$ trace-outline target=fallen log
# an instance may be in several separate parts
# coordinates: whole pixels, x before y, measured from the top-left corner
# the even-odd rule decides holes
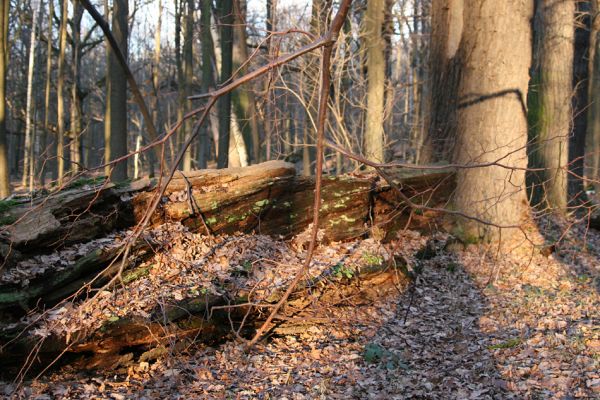
[[[205,222],[212,233],[255,232],[288,239],[304,231],[312,221],[313,205],[314,178],[296,175],[293,165],[279,161],[273,161],[244,168],[198,171],[177,175],[167,187],[163,201],[153,220],[154,225],[171,221],[180,221],[192,229],[203,230]],[[426,227],[425,221],[434,215],[427,214],[412,218],[413,225],[405,226],[411,211],[402,207],[400,197],[394,194],[390,187],[371,174],[363,176],[329,176],[323,179],[321,217],[324,241],[336,241],[352,239],[367,234],[373,222],[381,229],[394,232],[400,227],[405,228]],[[396,183],[401,187],[404,193],[416,203],[433,207],[446,203],[454,185],[454,175],[452,170],[435,171],[392,172]],[[153,196],[152,191],[138,195],[132,200],[136,220],[140,220]]]
[[[168,185],[163,201],[152,221],[154,226],[178,220],[193,230],[203,232],[205,222],[212,233],[253,232],[288,239],[304,231],[312,221],[314,178],[296,176],[293,165],[277,160],[245,168],[196,171],[177,175]],[[32,208],[21,206],[9,211],[14,216],[21,216],[19,221],[6,229],[5,246],[14,254],[15,248],[27,255],[42,253],[77,242],[90,240],[118,227],[131,226],[142,218],[155,191],[146,191],[152,186],[146,181],[120,187],[106,185],[70,190],[56,194],[45,200],[37,200]],[[387,183],[379,181],[375,175],[328,177],[323,181],[323,204],[320,209],[324,241],[337,241],[350,239],[373,233],[380,239],[393,238],[397,230],[408,228],[428,229],[428,225],[435,223],[438,213],[430,212],[412,212],[403,205],[400,197]],[[20,308],[22,312],[34,306],[52,305],[80,289],[111,262],[118,253],[118,248],[107,251],[93,249],[65,268],[51,270],[26,282],[3,283],[2,276],[8,264],[0,272],[0,310]],[[432,206],[444,205],[455,183],[452,171],[399,171],[390,171],[396,183],[414,203]],[[118,266],[103,272],[105,280],[115,273]],[[142,240],[137,246],[145,245]],[[21,269],[29,268],[18,264]]]
[[[91,331],[84,329],[64,335],[53,335],[42,337],[23,332],[24,326],[14,326],[9,329],[0,330],[0,359],[22,366],[18,363],[27,358],[42,364],[50,362],[60,355],[81,355],[85,358],[79,364],[86,369],[103,368],[115,368],[134,359],[134,354],[142,361],[151,356],[155,349],[189,338],[201,343],[214,344],[224,340],[232,334],[232,329],[239,329],[243,323],[249,333],[264,321],[265,314],[261,311],[278,301],[284,290],[274,293],[267,301],[258,306],[248,305],[248,291],[243,290],[235,293],[225,293],[219,296],[204,294],[161,306],[144,318],[138,316],[115,318],[109,318],[98,328]],[[368,303],[396,291],[407,282],[399,267],[383,263],[376,265],[368,265],[350,273],[341,274],[337,265],[329,268],[319,275],[305,282],[294,291],[287,305],[281,311],[276,321],[289,328],[288,321],[319,298],[320,304],[330,307]]]

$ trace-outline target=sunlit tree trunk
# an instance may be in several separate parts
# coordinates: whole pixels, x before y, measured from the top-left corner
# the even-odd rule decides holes
[[[9,57],[8,40],[8,19],[10,3],[9,0],[0,0],[0,198],[4,198],[10,195],[10,181],[8,161],[7,146],[6,111],[6,84],[7,66]]]
[[[194,4],[193,0],[186,0],[186,6],[184,32],[183,59],[183,66],[184,88],[183,88],[185,111],[191,110],[191,102],[187,98],[192,94],[193,74],[193,40],[194,14]],[[183,166],[183,171],[190,171],[192,168],[192,150],[193,146],[190,145],[187,149],[184,155]],[[184,136],[186,140],[191,136],[193,127],[191,118],[184,123]]]
[[[569,176],[569,197],[576,203],[585,201],[585,196],[583,184],[585,145],[585,137],[587,129],[587,115],[589,104],[588,100],[589,68],[588,61],[590,46],[590,0],[582,0],[576,2],[575,42],[573,64],[573,84],[575,91],[573,98],[573,132],[569,144],[569,166],[571,173]]]
[[[34,70],[36,47],[36,35],[38,19],[41,9],[39,0],[32,5],[33,16],[32,14],[32,24],[31,28],[27,80],[26,109],[25,121],[26,125],[25,132],[24,155],[24,163],[22,181],[23,186],[28,185],[31,192],[33,189],[33,180],[35,172],[35,163],[33,157],[33,117],[33,98],[32,94],[34,82]]]
[[[71,103],[71,127],[70,131],[71,135],[70,148],[70,169],[72,173],[78,172],[81,165],[81,140],[80,136],[82,131],[82,126],[81,117],[82,119],[81,99],[79,94],[80,86],[80,77],[81,55],[80,43],[81,23],[83,15],[83,8],[78,0],[73,0],[73,5],[72,30],[71,34],[72,38],[72,52],[71,56],[72,62],[72,70]]]
[[[457,55],[463,28],[463,0],[442,0],[432,2],[431,17],[431,34],[429,64],[431,81],[428,87],[429,113],[425,115],[426,121],[424,131],[426,135],[419,159],[423,163],[429,163],[443,160],[448,161],[451,157],[456,131],[456,103],[459,78],[459,62]]]
[[[221,25],[221,59],[220,82],[223,83],[230,79],[232,73],[233,39],[233,25],[234,21],[233,8],[233,0],[221,0],[221,7],[220,17]],[[229,92],[220,97],[218,104],[219,126],[219,151],[217,163],[217,168],[226,168],[228,164],[230,134],[231,120],[231,93]]]
[[[233,95],[233,100],[235,112],[242,132],[247,149],[247,153],[252,154],[252,161],[256,163],[260,158],[260,144],[258,123],[256,114],[255,97],[251,87],[245,85],[235,91]],[[235,0],[235,15],[234,44],[233,57],[234,69],[236,70],[248,59],[246,25],[246,9],[247,5],[245,0]],[[244,73],[247,68],[243,68],[239,73]]]
[[[154,52],[152,70],[152,80],[154,92],[154,104],[152,114],[153,121],[155,125],[159,130],[161,126],[160,103],[159,99],[160,95],[160,71],[161,49],[161,36],[162,24],[163,4],[162,0],[158,0],[158,16],[154,40]],[[155,159],[154,152],[148,152],[149,168],[149,176],[154,177]]]
[[[385,61],[384,56],[385,44],[382,33],[384,18],[384,0],[371,0],[367,2],[367,9],[364,22],[364,46],[366,50],[367,64],[367,103],[365,135],[365,146],[364,151],[365,157],[373,161],[380,162],[384,162],[384,102],[385,80]]]
[[[201,35],[202,57],[202,91],[205,93],[209,92],[214,86],[212,59],[211,55],[214,51],[214,45],[211,32],[211,0],[200,0],[201,4]],[[210,147],[209,144],[209,123],[205,123],[200,127],[199,136],[199,141],[198,164],[199,168],[203,169],[207,167]]]
[[[50,135],[49,119],[50,113],[50,103],[52,74],[52,53],[53,24],[52,20],[54,12],[54,2],[51,0],[48,3],[49,10],[48,15],[48,21],[46,57],[46,75],[45,88],[44,111],[44,124],[40,140],[40,147],[45,157],[40,157],[40,164],[39,168],[40,174],[40,182],[43,187],[45,185],[46,173],[48,167],[46,164],[49,157],[48,138]]]
[[[59,37],[58,73],[57,84],[57,161],[58,165],[57,170],[59,187],[62,183],[64,178],[65,168],[64,139],[66,131],[64,90],[65,80],[65,57],[67,41],[68,6],[68,0],[61,0],[61,15]]]
[[[524,174],[527,162],[525,145],[527,141],[526,98],[531,58],[531,22],[533,7],[533,0],[507,0],[500,2],[489,0],[464,0],[464,27],[460,43],[461,75],[457,121],[457,142],[453,160],[459,164],[485,163],[501,159],[502,166],[461,169],[457,170],[457,186],[454,201],[454,210],[481,219],[494,225],[486,225],[464,218],[458,220],[457,234],[467,240],[498,239],[499,226],[518,226],[527,215],[528,207],[526,202]],[[514,229],[503,230],[502,238],[506,238],[521,231]]]
[[[535,81],[539,84],[531,90],[538,91],[531,98],[529,109],[530,119],[535,125],[531,127],[535,134],[535,146],[529,157],[536,162],[531,164],[538,168],[543,168],[541,187],[543,191],[542,195],[549,208],[565,211],[567,206],[568,145],[572,118],[571,106],[573,89],[572,85],[574,32],[573,18],[575,7],[573,0],[541,0],[538,4],[536,15],[539,38],[536,40],[537,46],[539,65]]]

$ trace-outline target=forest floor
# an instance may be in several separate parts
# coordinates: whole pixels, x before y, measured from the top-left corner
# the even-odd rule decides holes
[[[155,399],[235,398],[340,399],[543,399],[600,398],[600,233],[571,225],[568,233],[549,256],[520,249],[501,256],[480,246],[444,246],[446,238],[440,235],[430,238],[407,231],[398,248],[419,273],[415,282],[399,289],[398,293],[361,306],[330,307],[319,311],[322,322],[307,328],[274,334],[246,354],[236,339],[214,347],[200,346],[168,351],[154,362],[140,361],[113,371],[86,371],[67,366],[17,388],[12,382],[0,383],[0,395],[40,399],[62,398]],[[567,229],[567,224],[547,221],[541,228],[553,240]],[[433,244],[434,252],[418,261],[413,252],[428,241]]]

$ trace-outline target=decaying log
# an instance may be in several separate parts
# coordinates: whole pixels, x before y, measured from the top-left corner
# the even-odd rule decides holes
[[[281,237],[287,239],[304,231],[312,221],[313,205],[314,178],[297,176],[292,164],[279,161],[272,161],[244,168],[220,170],[197,171],[176,176],[167,188],[164,201],[153,220],[155,224],[171,221],[180,221],[194,229],[203,229],[202,217],[212,233],[255,232]],[[381,229],[393,231],[399,227],[405,228],[409,210],[402,208],[401,203],[389,186],[382,183],[373,175],[365,176],[353,176],[327,177],[323,182],[323,204],[320,210],[324,239],[336,241],[359,237],[368,232],[373,222]],[[415,203],[435,206],[446,203],[454,185],[454,175],[452,171],[438,171],[431,173],[417,171],[413,172],[393,173],[396,182]],[[133,208],[138,221],[152,198],[152,191],[138,195],[133,201]],[[412,228],[425,226],[424,220],[431,215],[412,217]],[[191,200],[187,197],[191,193]]]
[[[294,165],[279,161],[273,161],[245,168],[194,171],[184,174],[178,173],[169,185],[160,208],[153,218],[154,225],[178,220],[196,231],[204,231],[204,221],[212,233],[253,232],[284,238],[289,238],[305,230],[312,220],[314,179],[296,176]],[[150,186],[149,182],[138,182],[118,189],[111,185],[62,192],[36,202],[32,208],[20,206],[9,212],[20,221],[5,228],[4,245],[15,255],[15,249],[26,254],[42,253],[74,242],[90,240],[118,227],[131,226],[142,218],[155,191],[146,191]],[[323,204],[320,209],[324,240],[342,240],[355,238],[370,233],[379,234],[379,238],[392,237],[395,231],[406,228],[425,228],[435,220],[436,212],[412,212],[404,206],[395,191],[372,175],[328,177],[323,181]],[[77,261],[66,270],[50,271],[26,285],[0,285],[0,309],[50,305],[74,293],[112,261],[117,251],[94,251]],[[438,171],[432,173],[425,171],[395,171],[390,172],[403,191],[413,202],[430,206],[444,206],[454,185],[453,171]],[[105,272],[105,279],[116,272],[117,266]],[[4,268],[11,267],[6,262]]]
[[[203,343],[215,343],[231,333],[232,327],[237,328],[242,320],[249,330],[263,322],[264,314],[259,311],[278,300],[281,293],[275,293],[262,308],[245,305],[248,294],[242,291],[232,300],[229,295],[201,295],[170,304],[166,304],[152,312],[147,319],[138,316],[107,320],[101,327],[90,332],[84,330],[72,333],[67,337],[53,335],[43,339],[27,334],[17,337],[20,327],[13,327],[9,330],[0,330],[0,359],[21,359],[34,350],[40,362],[47,362],[63,352],[70,354],[85,354],[86,358],[83,365],[87,368],[106,367],[115,367],[125,360],[131,359],[127,349],[134,349],[138,353],[172,343],[175,338],[179,340],[190,338]],[[342,305],[355,305],[359,302],[369,302],[395,291],[407,281],[398,268],[387,265],[369,265],[348,276],[338,276],[333,268],[324,271],[321,275],[298,287],[277,320],[289,327],[288,319],[307,307],[318,296],[320,304],[330,307]],[[237,304],[242,307],[226,307]]]

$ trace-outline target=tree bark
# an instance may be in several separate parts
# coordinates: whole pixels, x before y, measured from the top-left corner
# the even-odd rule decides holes
[[[429,65],[431,82],[428,86],[430,92],[428,96],[430,114],[426,115],[425,140],[419,159],[423,164],[451,159],[456,133],[457,93],[460,74],[460,64],[457,55],[463,28],[463,0],[444,0],[432,2],[432,28],[430,46]]]
[[[535,137],[536,147],[530,156],[535,162],[533,166],[544,169],[541,185],[543,189],[542,197],[549,208],[562,212],[566,211],[567,201],[568,152],[572,115],[571,108],[573,88],[572,76],[573,72],[574,33],[573,17],[575,6],[573,1],[555,0],[541,0],[537,8],[536,17],[539,37],[535,40],[539,63],[536,81],[540,84],[532,89],[538,92],[529,99],[536,99],[538,104],[530,104],[529,113],[533,115]]]
[[[33,96],[32,94],[34,82],[34,68],[36,48],[36,34],[38,21],[38,17],[41,12],[41,1],[31,7],[33,12],[30,36],[30,41],[28,67],[27,78],[26,113],[25,117],[26,121],[24,151],[24,158],[22,182],[22,186],[26,187],[28,185],[31,192],[33,189],[33,183],[35,171],[35,164],[33,154],[33,126],[35,123],[33,113]]]
[[[470,216],[476,217],[490,224],[484,224],[466,219],[459,219],[457,233],[468,241],[498,238],[501,226],[517,226],[523,221],[527,211],[525,191],[526,145],[527,140],[526,99],[529,69],[531,58],[531,20],[533,9],[533,1],[509,0],[503,2],[466,0],[464,4],[464,27],[461,40],[460,52],[462,73],[458,91],[459,95],[459,107],[457,119],[458,139],[453,160],[459,164],[464,164],[492,162],[499,159],[507,168],[498,165],[482,168],[459,169],[457,173],[457,186],[454,204],[456,210]],[[506,238],[520,231],[508,228],[501,238]]]
[[[112,161],[127,154],[127,81],[125,73],[119,64],[116,55],[108,48],[109,60],[109,65],[107,77],[110,82],[110,88],[109,92],[110,102],[106,109],[109,110],[110,130],[109,140],[110,145],[106,159],[106,161]],[[122,53],[127,57],[128,51],[127,41],[128,33],[128,4],[127,0],[115,0],[113,4],[112,19],[112,31]],[[127,180],[127,170],[128,160],[126,159],[112,166],[111,179],[116,182]]]
[[[71,125],[70,134],[71,138],[70,143],[70,169],[72,173],[77,173],[81,167],[81,140],[80,136],[82,132],[82,108],[80,94],[80,86],[81,44],[81,24],[84,10],[78,0],[73,0],[72,35],[72,71],[73,79],[71,89]]]
[[[8,19],[10,4],[10,0],[0,0],[0,198],[5,198],[11,194],[7,144],[8,132],[6,126],[6,79],[9,56],[8,39],[8,27],[9,19]]]
[[[54,2],[49,0],[48,5],[49,9],[48,14],[48,23],[46,57],[46,77],[45,88],[44,111],[44,124],[40,142],[40,146],[43,156],[39,160],[40,182],[43,187],[45,185],[46,179],[47,164],[49,157],[48,139],[51,134],[49,123],[50,111],[51,82],[52,80],[52,59],[53,47],[52,49],[54,4]]]
[[[191,101],[186,99],[192,94],[193,74],[193,38],[194,16],[194,0],[186,0],[186,6],[184,30],[183,61],[183,84],[184,104],[186,113],[191,110]],[[192,169],[192,154],[193,146],[189,146],[184,155],[183,164],[183,171],[189,171]],[[193,125],[191,119],[188,119],[183,125],[185,142],[192,134]]]
[[[384,102],[385,80],[385,68],[386,64],[384,58],[385,44],[382,33],[384,18],[384,0],[371,0],[367,2],[367,9],[365,17],[364,46],[366,50],[367,64],[367,104],[365,134],[365,143],[364,154],[367,159],[377,162],[384,162]]]
[[[202,91],[207,94],[214,86],[213,69],[212,65],[213,61],[211,54],[214,53],[214,45],[211,32],[211,17],[212,9],[210,0],[201,0],[201,36],[202,58]],[[199,169],[206,169],[210,151],[209,128],[207,122],[200,127],[199,140],[198,165]]]
[[[232,74],[233,62],[233,26],[234,22],[233,5],[233,0],[223,0],[221,3],[220,17],[221,31],[221,58],[220,83],[223,84],[229,80]],[[225,168],[228,166],[229,154],[229,147],[231,123],[231,91],[220,97],[218,104],[219,128],[219,143],[217,164],[218,168]]]
[[[592,19],[590,37],[590,73],[589,96],[588,123],[586,135],[586,146],[589,150],[586,153],[586,176],[590,182],[595,188],[596,192],[600,192],[600,90],[600,0],[591,0],[592,13],[591,11]]]
[[[588,68],[588,59],[590,47],[590,0],[576,1],[575,20],[575,45],[573,65],[573,86],[575,90],[573,98],[573,133],[570,138],[569,149],[569,166],[571,174],[569,176],[569,199],[575,205],[586,201],[583,182],[584,174],[585,139],[587,128],[587,113],[589,105],[588,98],[589,73]]]
[[[58,73],[57,84],[57,164],[58,162],[57,171],[58,186],[62,185],[64,177],[65,171],[64,137],[66,132],[64,88],[65,84],[65,57],[67,41],[68,7],[68,0],[61,0],[61,15],[59,37]]]

